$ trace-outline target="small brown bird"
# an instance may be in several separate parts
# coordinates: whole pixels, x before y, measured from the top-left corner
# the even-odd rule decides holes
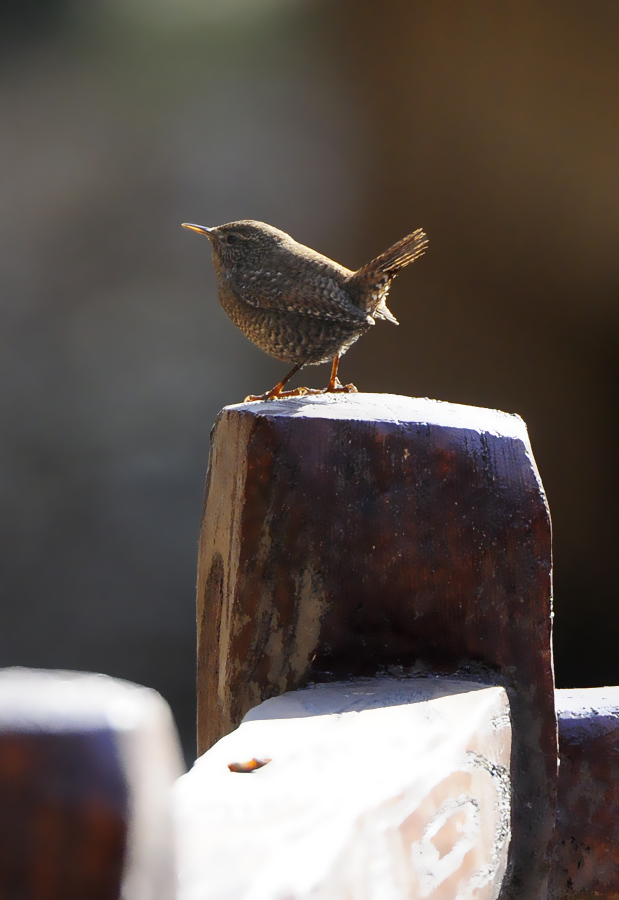
[[[221,304],[228,315],[250,340],[273,357],[294,364],[293,369],[271,390],[260,396],[250,395],[249,401],[321,392],[305,388],[283,392],[284,385],[301,367],[332,361],[331,377],[325,392],[356,391],[353,385],[342,386],[337,377],[339,358],[379,318],[398,324],[385,302],[392,280],[398,272],[426,251],[427,239],[421,228],[402,239],[366,265],[354,272],[292,239],[288,234],[262,222],[242,220],[215,227],[208,227],[184,223],[184,227],[207,236],[211,242]]]

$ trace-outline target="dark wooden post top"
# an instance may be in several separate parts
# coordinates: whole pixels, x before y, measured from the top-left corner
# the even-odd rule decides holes
[[[261,701],[314,680],[373,674],[382,668],[402,667],[401,671],[459,672],[505,685],[509,692],[514,730],[512,777],[515,792],[510,890],[518,899],[543,896],[547,885],[549,843],[554,822],[557,756],[551,649],[551,535],[548,509],[523,420],[500,412],[400,396],[358,394],[242,404],[223,409],[214,428],[199,557],[198,588],[198,724],[200,753],[237,725],[246,711]]]

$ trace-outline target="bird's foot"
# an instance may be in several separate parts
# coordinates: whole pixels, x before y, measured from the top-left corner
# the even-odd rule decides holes
[[[322,393],[356,393],[359,391],[354,384],[350,383],[343,386],[338,377],[336,377],[334,382],[329,384],[326,388],[322,390]]]
[[[286,391],[274,389],[261,395],[250,395],[246,397],[244,402],[284,399],[303,396],[311,394],[323,393],[320,389],[313,389],[305,387],[299,387],[294,389]]]
[[[330,393],[358,393],[358,390],[355,385],[351,383],[343,386],[337,377],[334,383],[330,383],[326,388],[322,389],[303,387],[298,387],[294,389],[286,391],[278,389],[279,386],[261,395],[248,395],[243,402],[264,401],[282,399],[313,395],[322,395]]]

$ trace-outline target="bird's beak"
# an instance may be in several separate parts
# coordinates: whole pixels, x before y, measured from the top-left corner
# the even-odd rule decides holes
[[[209,236],[214,229],[213,227],[209,227],[188,223],[182,223],[182,227]]]

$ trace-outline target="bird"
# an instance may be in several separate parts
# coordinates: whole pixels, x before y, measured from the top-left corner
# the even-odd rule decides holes
[[[340,357],[379,319],[399,324],[385,303],[393,278],[405,267],[425,252],[428,241],[422,228],[412,232],[356,271],[347,268],[295,240],[285,232],[263,222],[251,220],[240,220],[212,227],[183,222],[182,227],[207,236],[211,243],[221,305],[234,324],[257,346],[279,360],[294,364],[292,370],[273,388],[262,395],[249,395],[245,401],[270,400],[315,393],[356,392],[354,384],[342,385],[337,377]],[[332,362],[331,375],[327,387],[322,391],[306,388],[284,391],[285,385],[303,366]]]

